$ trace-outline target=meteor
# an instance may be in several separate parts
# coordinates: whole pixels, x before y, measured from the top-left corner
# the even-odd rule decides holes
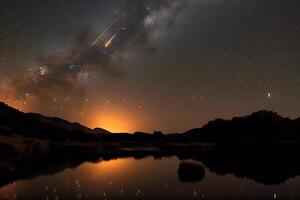
[[[111,43],[118,34],[120,31],[124,30],[124,28],[120,28],[106,43],[104,46],[106,48],[108,48],[109,47]]]
[[[116,22],[118,20],[116,20],[108,26],[97,38],[91,45],[92,46],[96,45],[97,43],[105,34]]]

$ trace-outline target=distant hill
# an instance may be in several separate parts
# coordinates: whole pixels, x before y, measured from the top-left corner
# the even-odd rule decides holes
[[[141,145],[148,143],[154,145],[163,145],[167,143],[185,143],[204,142],[215,143],[238,142],[263,142],[286,141],[300,141],[300,118],[294,120],[292,119],[283,117],[276,113],[271,111],[262,110],[243,117],[235,117],[230,120],[218,119],[211,121],[202,127],[193,129],[181,134],[163,134],[159,131],[152,134],[137,132],[133,134],[124,133],[120,134],[110,134],[110,132],[101,128],[91,129],[78,123],[72,123],[66,120],[55,117],[48,117],[34,113],[24,113],[5,104],[0,102],[0,135],[19,135],[24,137],[40,139],[46,139],[54,141],[81,141],[79,142],[92,141],[123,142],[135,142]]]
[[[65,129],[70,131],[75,130],[79,130],[83,131],[87,133],[100,134],[109,134],[110,132],[104,129],[100,128],[91,129],[85,126],[84,126],[77,122],[70,122],[66,120],[56,117],[52,117],[44,116],[40,114],[34,113],[27,113],[27,114],[32,116],[40,121],[44,122],[45,123],[50,124],[56,127]]]
[[[111,133],[103,129],[90,129],[78,123],[72,123],[62,119],[54,117],[47,117],[39,114],[31,113],[24,113],[7,105],[4,103],[0,102],[0,135],[18,135],[26,137],[41,139],[47,139],[55,141],[66,141],[64,140],[81,141],[96,139],[99,135]]]
[[[271,111],[262,110],[243,117],[235,117],[230,120],[218,119],[211,121],[205,125],[201,128],[192,129],[184,133],[188,136],[193,140],[211,142],[251,141],[260,141],[264,142],[271,141],[279,141],[300,140],[300,118],[293,120],[292,119],[283,117],[276,113]]]

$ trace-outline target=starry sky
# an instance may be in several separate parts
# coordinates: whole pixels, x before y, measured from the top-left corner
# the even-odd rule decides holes
[[[300,115],[300,1],[294,0],[70,0],[0,0],[0,100],[25,112],[35,112],[79,122],[90,127],[102,127],[114,132],[154,131],[159,130],[166,132],[180,132],[202,125],[215,118],[230,118],[234,116],[247,114],[262,109],[274,110],[285,116],[294,118]],[[109,27],[102,38],[95,45],[91,45],[100,34]],[[116,32],[116,36],[106,48],[105,45]]]

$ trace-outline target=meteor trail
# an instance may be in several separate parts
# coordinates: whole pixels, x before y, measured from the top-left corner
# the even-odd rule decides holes
[[[116,22],[118,20],[116,20],[108,26],[98,37],[91,45],[92,46],[96,45],[97,43],[104,35]]]
[[[121,30],[125,30],[122,28],[120,28],[111,38],[107,41],[104,47],[107,48],[109,47],[111,43],[117,35]]]

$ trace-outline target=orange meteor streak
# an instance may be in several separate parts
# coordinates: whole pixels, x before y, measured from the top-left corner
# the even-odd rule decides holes
[[[121,27],[108,41],[105,45],[104,47],[107,48],[109,47],[111,43],[117,35],[122,29]]]
[[[109,47],[109,46],[114,38],[116,37],[116,35],[115,33],[105,45],[105,48]]]

